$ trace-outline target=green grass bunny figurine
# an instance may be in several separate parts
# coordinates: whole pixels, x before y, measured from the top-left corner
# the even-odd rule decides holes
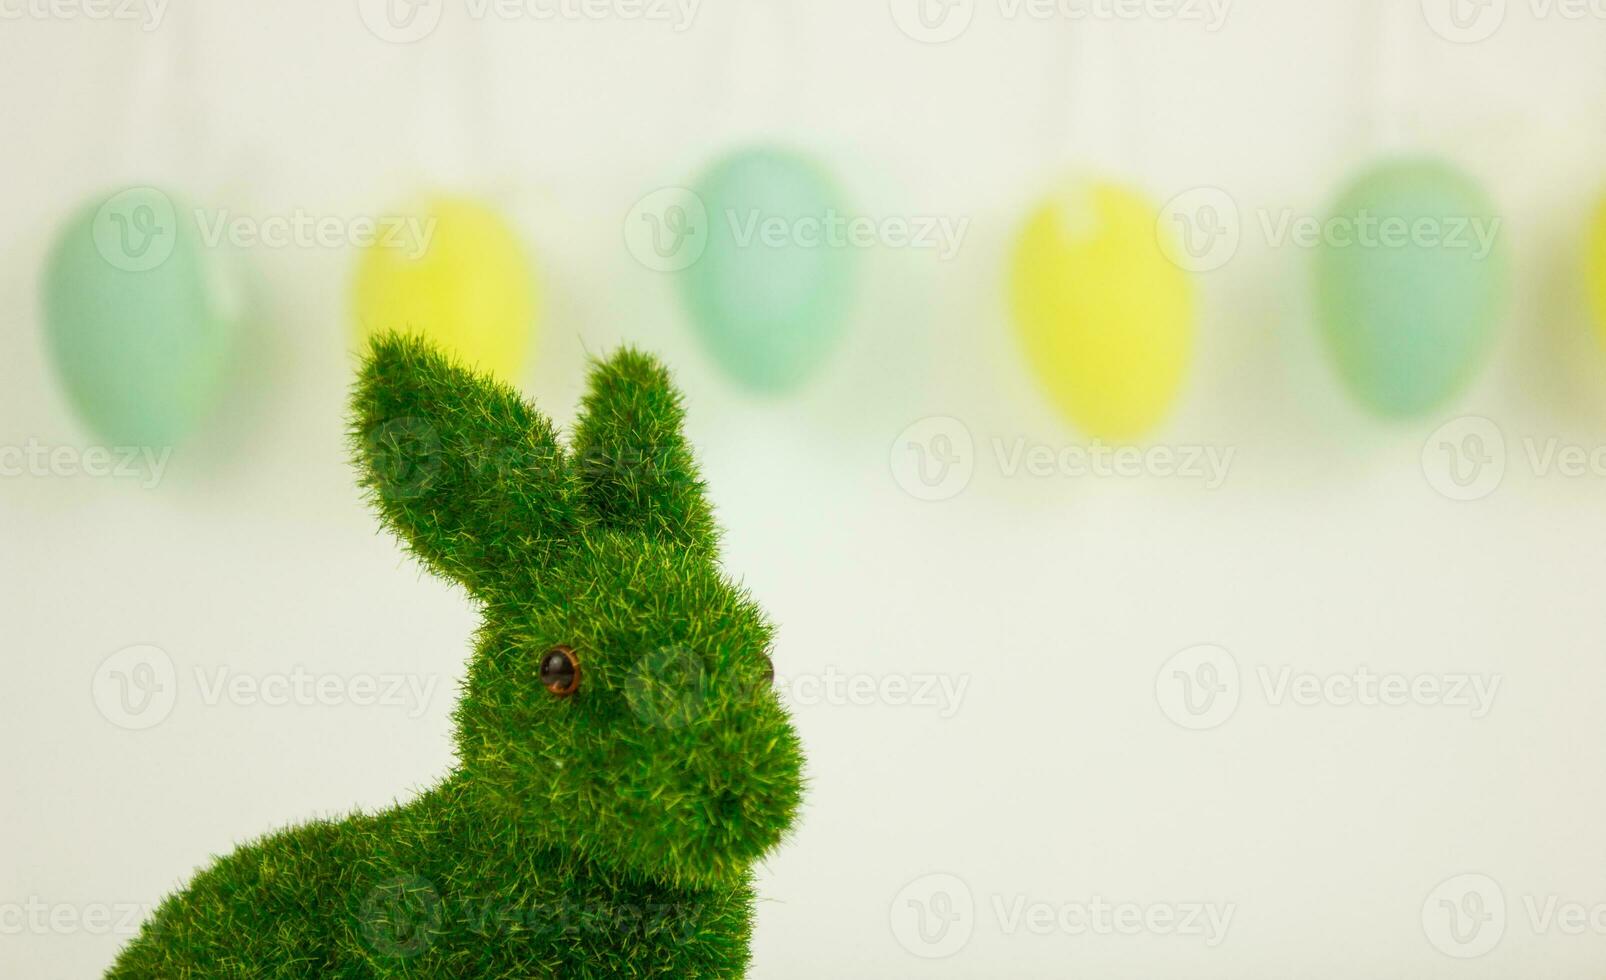
[[[432,789],[404,805],[273,833],[216,861],[163,903],[107,973],[114,979],[323,978],[738,977],[748,965],[753,898],[749,868],[780,842],[801,803],[801,744],[772,687],[771,628],[755,602],[717,567],[717,531],[684,434],[681,398],[656,360],[628,348],[595,365],[572,440],[561,446],[552,424],[508,387],[459,366],[418,339],[392,334],[373,341],[354,391],[353,445],[368,493],[386,523],[432,571],[461,583],[484,609],[476,647],[455,715],[457,767]]]

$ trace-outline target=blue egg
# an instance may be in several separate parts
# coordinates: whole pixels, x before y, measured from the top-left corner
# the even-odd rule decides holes
[[[44,326],[47,345],[68,398],[87,426],[110,445],[169,447],[181,441],[203,422],[221,395],[240,331],[238,304],[221,269],[216,247],[205,242],[193,213],[161,190],[140,186],[87,205],[66,223],[51,251],[42,278]]]
[[[749,148],[729,155],[709,168],[694,185],[695,199],[706,216],[706,244],[695,261],[679,272],[683,295],[694,326],[720,365],[735,380],[756,391],[779,392],[797,387],[821,368],[840,338],[852,301],[854,242],[836,183],[819,164],[794,152],[776,148]]]
[[[1419,416],[1443,405],[1468,385],[1484,361],[1505,312],[1510,278],[1503,220],[1477,182],[1445,161],[1428,158],[1391,160],[1368,170],[1343,191],[1322,228],[1316,269],[1318,313],[1322,330],[1343,381],[1361,403],[1382,416],[1400,418]]]

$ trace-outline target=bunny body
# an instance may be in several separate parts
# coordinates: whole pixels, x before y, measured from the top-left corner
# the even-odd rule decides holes
[[[383,518],[429,567],[462,583],[485,609],[456,720],[459,765],[442,783],[403,806],[274,833],[221,858],[164,903],[107,974],[113,980],[239,977],[735,977],[747,968],[752,908],[750,865],[780,841],[801,800],[801,747],[767,681],[770,628],[753,601],[717,569],[713,523],[683,435],[679,398],[656,362],[629,349],[597,366],[572,447],[560,447],[549,424],[509,389],[456,366],[418,340],[393,335],[375,341],[355,393],[354,443],[366,484]]]
[[[299,826],[240,848],[198,876],[185,891],[166,900],[139,941],[127,949],[111,977],[345,977],[741,976],[747,963],[750,890],[746,884],[703,890],[678,888],[643,877],[619,875],[540,841],[521,841],[497,825],[497,814],[465,804],[465,790],[454,781],[391,811]]]

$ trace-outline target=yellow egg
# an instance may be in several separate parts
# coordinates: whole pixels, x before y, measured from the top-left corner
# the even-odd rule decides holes
[[[1191,284],[1182,269],[1167,258],[1158,238],[1158,211],[1141,194],[1117,185],[1099,182],[1076,185],[1042,203],[1030,216],[1015,249],[1011,274],[1011,302],[1020,339],[1038,380],[1061,411],[1086,435],[1114,442],[1133,441],[1151,430],[1165,417],[1182,384],[1191,355],[1193,305]]]
[[[436,197],[397,220],[380,221],[380,232],[361,252],[354,285],[354,305],[358,340],[392,329],[417,331],[458,355],[465,362],[512,382],[522,375],[536,315],[537,297],[530,263],[514,232],[500,216],[480,203],[464,198]]]
[[[1595,316],[1597,334],[1606,344],[1606,199],[1603,199],[1594,216],[1588,251],[1588,275]]]

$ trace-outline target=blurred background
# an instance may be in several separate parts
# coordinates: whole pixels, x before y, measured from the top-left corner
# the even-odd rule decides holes
[[[8,676],[0,691],[7,792],[0,799],[0,974],[36,978],[98,976],[153,904],[214,855],[278,826],[409,798],[452,765],[450,715],[477,615],[465,596],[412,564],[361,503],[346,456],[344,410],[358,336],[388,318],[422,318],[568,424],[591,356],[630,341],[673,365],[725,536],[725,563],[778,621],[778,680],[809,751],[810,797],[794,836],[759,869],[754,977],[1594,977],[1606,970],[1606,743],[1601,601],[1606,524],[1606,360],[1592,332],[1591,225],[1606,186],[1606,7],[1556,2],[829,0],[532,0],[528,3],[0,0],[0,128],[8,148],[0,190],[0,542]],[[1445,160],[1503,251],[1464,282],[1499,283],[1501,296],[1412,348],[1377,341],[1367,310],[1467,294],[1382,264],[1355,270],[1285,230],[1329,218],[1345,187],[1400,154]],[[1348,337],[1377,370],[1454,349],[1453,384],[1408,412],[1378,411],[1365,367],[1339,363]],[[1047,304],[1092,320],[1032,325],[1029,266],[1085,291]],[[1027,222],[1047,201],[1073,240],[1035,258]],[[1088,390],[1147,415],[1141,430],[1101,432]],[[798,217],[829,211],[863,233],[811,248]],[[753,245],[730,214],[780,216],[780,246]],[[441,236],[409,258],[374,240],[387,227]],[[1132,189],[1125,227],[1097,202],[1109,182]],[[452,336],[454,316],[486,327]]]

